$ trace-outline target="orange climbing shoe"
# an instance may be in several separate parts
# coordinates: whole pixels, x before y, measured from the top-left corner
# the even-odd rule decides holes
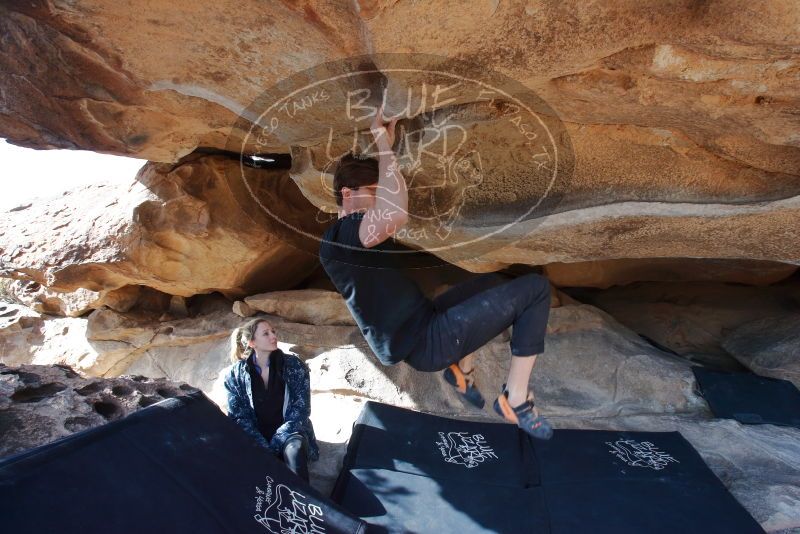
[[[479,390],[475,386],[471,376],[474,371],[474,367],[469,373],[464,373],[456,363],[451,365],[443,371],[443,375],[446,382],[454,387],[459,394],[468,402],[481,410],[485,405],[485,401]]]
[[[508,395],[504,385],[504,390],[494,403],[494,409],[496,413],[508,421],[517,424],[518,427],[534,438],[544,440],[549,440],[553,434],[553,428],[544,416],[535,414],[534,409],[533,395],[529,392],[526,401],[516,407],[512,407],[508,401]]]

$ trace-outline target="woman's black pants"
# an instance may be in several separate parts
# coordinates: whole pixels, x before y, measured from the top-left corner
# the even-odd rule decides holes
[[[284,445],[282,455],[284,462],[290,470],[302,478],[307,482],[309,481],[309,476],[307,454],[307,447],[305,439],[301,436],[297,435],[289,438]]]

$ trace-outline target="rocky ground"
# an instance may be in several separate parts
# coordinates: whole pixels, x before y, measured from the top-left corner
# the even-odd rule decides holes
[[[161,378],[155,379],[140,376],[106,379],[95,378],[89,379],[83,378],[67,366],[57,365],[24,365],[10,367],[0,363],[0,457],[8,456],[51,441],[119,419],[141,408],[149,406],[162,400],[197,391],[195,387]]]

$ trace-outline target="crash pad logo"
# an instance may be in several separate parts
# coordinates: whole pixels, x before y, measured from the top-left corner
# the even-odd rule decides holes
[[[497,455],[487,443],[483,435],[479,434],[475,434],[471,435],[466,432],[439,432],[440,439],[436,443],[446,462],[464,466],[468,468],[473,468],[488,460],[498,459]]]
[[[283,484],[275,485],[273,479],[267,475],[265,488],[256,487],[255,508],[255,520],[273,534],[320,534],[326,532],[325,528],[323,511],[319,506],[307,502],[307,497]]]
[[[606,442],[611,448],[610,452],[630,466],[650,468],[656,470],[661,470],[667,467],[671,463],[680,463],[667,453],[659,450],[652,442],[636,442],[635,440],[621,439],[614,442]]]

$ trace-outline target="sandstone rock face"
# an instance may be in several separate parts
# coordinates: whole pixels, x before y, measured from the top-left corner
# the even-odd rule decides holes
[[[722,347],[739,361],[758,375],[766,376],[788,380],[800,387],[800,314],[769,317],[746,323],[738,327],[725,337],[722,342]]]
[[[119,312],[126,312],[139,302],[140,292],[140,286],[125,286],[116,290],[100,292],[80,288],[72,292],[65,293],[53,291],[34,281],[13,280],[9,285],[10,292],[16,300],[21,302],[34,311],[45,314],[72,317],[78,317],[84,315],[101,306],[107,306]]]
[[[232,312],[239,316],[244,318],[249,317],[254,315],[258,312],[252,308],[247,304],[243,301],[237,301],[233,303]]]
[[[569,305],[552,308],[545,353],[540,357],[532,380],[538,397],[552,414],[607,416],[611,414],[651,412],[694,412],[705,406],[692,391],[693,379],[687,362],[654,348],[603,312],[589,305]],[[228,366],[230,332],[246,320],[227,310],[214,310],[191,318],[170,319],[151,313],[119,313],[106,308],[94,311],[87,319],[38,319],[36,334],[43,339],[38,346],[32,343],[30,352],[14,353],[6,360],[15,364],[26,357],[41,363],[65,363],[88,375],[110,377],[126,374],[138,374],[184,381],[208,392],[220,402],[218,381]],[[448,415],[463,413],[466,407],[438,373],[420,373],[403,363],[385,368],[376,360],[357,326],[307,324],[273,315],[262,315],[277,330],[282,347],[301,356],[311,366],[313,392],[352,395]],[[477,352],[477,380],[488,397],[498,392],[507,375],[510,356],[508,330]],[[68,320],[77,338],[74,347],[54,350],[63,339],[55,329]],[[293,313],[304,310],[305,317],[312,317],[317,302],[303,298],[309,290],[297,291]],[[493,417],[488,410],[482,415]]]
[[[551,309],[545,351],[537,360],[533,375],[532,385],[544,413],[556,415],[589,415],[599,417],[635,413],[705,412],[705,403],[692,392],[694,380],[687,362],[656,349],[602,311],[588,305],[572,305]],[[498,394],[505,379],[509,358],[508,346],[503,343],[487,346],[488,355],[478,354],[479,378],[488,395]]]
[[[644,281],[703,281],[726,282],[763,286],[778,282],[788,277],[798,270],[796,266],[772,262],[681,258],[651,258],[649,259],[626,259],[571,263],[556,263],[545,265],[543,269],[544,273],[555,286],[570,286],[608,288],[612,286]]]
[[[675,257],[768,260],[800,265],[797,241],[800,153],[794,109],[798,106],[798,4],[781,0],[759,7],[737,0],[698,5],[692,1],[634,3],[625,6],[571,2],[564,4],[496,2],[474,3],[443,19],[432,4],[310,1],[298,6],[249,2],[204,4],[189,16],[178,16],[170,4],[153,5],[140,13],[126,5],[97,2],[9,5],[2,8],[4,44],[0,134],[16,143],[39,148],[80,148],[173,162],[200,147],[213,150],[229,149],[227,134],[240,115],[255,121],[248,106],[264,91],[294,74],[335,59],[370,54],[363,63],[380,71],[357,80],[376,94],[386,85],[389,113],[403,112],[408,90],[416,90],[431,77],[394,72],[389,54],[440,54],[444,59],[426,66],[446,69],[459,62],[472,77],[506,75],[542,98],[551,107],[542,120],[558,117],[564,122],[554,143],[575,155],[568,178],[547,190],[551,204],[489,242],[436,252],[440,257],[474,271],[498,270],[502,265]],[[442,120],[468,135],[467,157],[457,160],[455,180],[430,193],[438,178],[429,168],[418,173],[408,164],[404,170],[413,186],[411,230],[434,233],[438,226],[425,219],[434,195],[436,211],[451,214],[445,243],[465,242],[499,229],[509,214],[541,197],[544,190],[534,167],[520,160],[522,141],[513,136],[511,98],[481,100],[455,87],[452,100],[415,105],[399,125],[421,133],[400,151],[422,146],[434,154],[443,146],[435,131]],[[292,176],[317,209],[332,210],[326,165],[338,149],[352,146],[353,130],[365,132],[369,121],[346,118],[326,100],[311,100],[285,119],[281,133],[246,145],[246,151],[291,154],[294,158]],[[432,249],[431,240],[405,237],[406,244]],[[230,13],[248,12],[246,21]]]
[[[32,357],[29,353],[29,346],[27,342],[27,333],[41,322],[39,314],[26,307],[6,302],[0,302],[0,361],[6,363],[29,363]],[[12,354],[16,354],[21,361],[12,362],[8,360]]]
[[[52,318],[39,315],[22,307],[2,308],[9,315],[6,319],[8,326],[0,330],[0,362],[10,365],[34,364],[45,365],[59,364],[68,366],[87,377],[114,377],[123,374],[140,374],[156,378],[183,376],[182,380],[209,391],[221,368],[228,364],[229,339],[232,329],[244,321],[232,313],[215,310],[192,318],[172,318],[158,313],[144,312],[121,314],[110,309],[95,310],[88,318]]]
[[[167,3],[156,3],[144,10],[98,2],[75,6],[60,3],[46,4],[6,5],[2,7],[2,33],[9,38],[4,42],[3,71],[9,74],[2,83],[2,134],[17,143],[38,148],[77,148],[135,156],[169,163],[201,146],[223,148],[228,130],[247,105],[269,86],[294,72],[342,56],[366,52],[366,30],[357,18],[355,4],[291,6],[254,1],[202,4],[188,16]],[[58,92],[35,90],[58,86]],[[238,16],[248,12],[247,22]]]
[[[679,413],[706,412],[705,404],[692,390],[694,382],[688,363],[656,349],[598,309],[583,304],[551,309],[545,353],[538,359],[531,383],[546,413],[556,415],[590,415],[599,417],[616,414],[662,412]],[[301,324],[270,316],[265,316],[277,331],[283,347],[299,355],[311,367],[312,393],[339,396],[360,397],[445,415],[465,414],[474,417],[495,417],[489,406],[482,412],[466,406],[439,373],[420,373],[403,363],[385,368],[376,360],[357,327]],[[477,353],[477,382],[488,398],[497,393],[507,376],[510,357],[509,335],[506,331]],[[220,380],[228,370],[224,368],[209,395],[224,405]]]
[[[84,372],[97,376],[118,376],[122,374],[140,374],[153,377],[185,377],[181,379],[203,390],[209,389],[216,378],[220,368],[228,364],[229,337],[233,329],[243,322],[241,318],[229,312],[215,312],[197,317],[163,321],[159,317],[149,314],[135,316],[119,314],[110,310],[97,310],[89,317],[86,337],[97,353],[96,359],[85,363]]]
[[[319,325],[356,325],[355,321],[339,292],[311,289],[295,291],[281,291],[249,296],[244,301],[250,308],[273,315],[277,315],[294,322]]]
[[[67,366],[49,366],[27,365],[12,367],[0,364],[0,428],[4,437],[0,442],[0,458],[9,455],[50,442],[73,433],[95,427],[120,418],[139,409],[165,399],[196,391],[194,387],[161,379],[152,379],[141,376],[109,379],[83,379]]]
[[[692,360],[731,369],[742,368],[722,346],[727,335],[746,323],[763,318],[795,313],[800,305],[800,286],[795,279],[786,282],[763,288],[726,284],[691,282],[635,283],[602,291],[580,290],[570,291],[573,297],[601,308],[627,327]]]
[[[36,312],[24,306],[8,302],[0,301],[0,332],[7,334],[15,333],[30,327],[41,316]]]
[[[146,165],[129,185],[121,186],[91,186],[69,192],[61,198],[9,213],[0,223],[0,255],[5,275],[29,280],[58,292],[83,291],[79,304],[49,303],[47,295],[33,297],[42,311],[76,315],[105,304],[120,311],[130,308],[141,285],[167,294],[185,296],[216,291],[238,296],[258,291],[291,287],[310,273],[318,263],[315,257],[291,247],[279,238],[280,225],[273,222],[274,231],[270,233],[266,213],[258,223],[241,207],[240,200],[257,206],[256,200],[280,206],[276,210],[285,212],[285,220],[318,227],[318,223],[304,216],[308,204],[284,172],[252,169],[253,174],[264,182],[251,199],[241,199],[228,180],[227,169],[239,165],[234,159],[200,156],[175,167],[168,165]]]
[[[86,338],[86,318],[49,318],[23,306],[0,302],[0,315],[2,319],[0,326],[0,362],[8,365],[37,364],[54,364],[77,365],[96,356],[96,352]]]

